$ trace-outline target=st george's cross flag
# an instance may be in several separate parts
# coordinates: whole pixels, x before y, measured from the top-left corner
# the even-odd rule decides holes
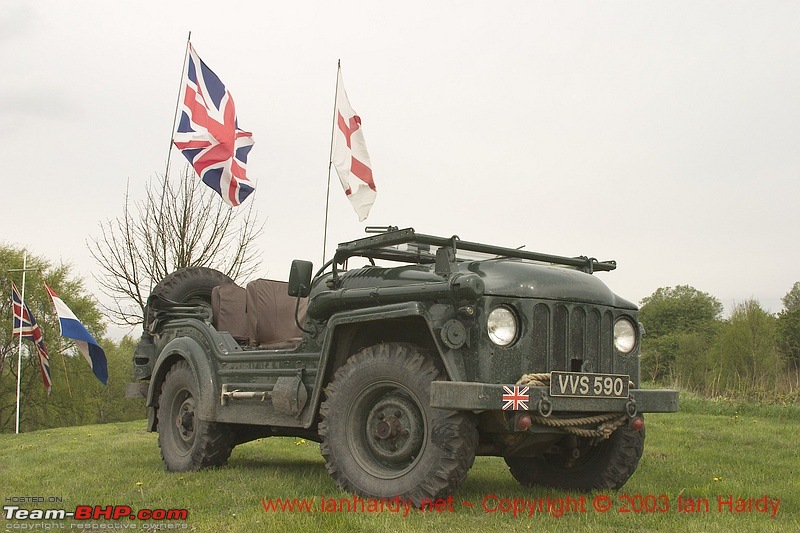
[[[108,374],[106,357],[104,352],[97,342],[69,308],[49,286],[44,284],[52,300],[58,316],[61,330],[61,335],[74,341],[76,346],[85,358],[98,380],[107,385]]]
[[[225,202],[232,206],[239,206],[255,188],[246,176],[247,157],[254,143],[251,133],[239,128],[233,98],[219,78],[198,56],[192,45],[188,43],[188,56],[182,82],[180,117],[173,141],[175,145],[189,161],[203,182],[217,192]]]
[[[360,118],[350,105],[342,80],[341,69],[339,69],[337,78],[336,109],[332,155],[332,162],[345,192],[358,216],[360,221],[365,220],[376,198],[376,188],[373,178],[370,159],[367,150]]]
[[[23,302],[21,297],[15,285],[12,282],[13,324],[12,335],[32,342],[37,350],[41,376],[48,395],[52,393],[52,384],[48,353],[43,338],[41,331],[36,321],[27,304]]]

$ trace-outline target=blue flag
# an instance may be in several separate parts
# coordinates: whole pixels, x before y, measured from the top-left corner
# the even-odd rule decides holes
[[[77,318],[64,302],[58,297],[50,287],[44,284],[53,301],[59,319],[61,330],[61,336],[72,339],[87,361],[96,377],[105,385],[107,385],[108,374],[107,365],[107,360],[103,350],[81,322]]]

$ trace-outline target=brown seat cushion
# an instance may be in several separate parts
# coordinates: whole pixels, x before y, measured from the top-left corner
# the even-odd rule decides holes
[[[297,345],[302,334],[295,321],[295,314],[296,298],[288,295],[288,282],[258,279],[248,283],[246,287],[246,308],[250,339],[252,344],[274,349],[281,348],[290,348]],[[301,325],[305,321],[307,302],[307,297],[300,301],[298,316]]]
[[[249,342],[249,326],[246,317],[246,289],[234,284],[225,284],[212,288],[211,299],[213,318],[213,325],[219,331],[226,331],[236,340],[240,342]]]

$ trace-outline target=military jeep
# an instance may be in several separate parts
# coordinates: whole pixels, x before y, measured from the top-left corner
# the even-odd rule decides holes
[[[370,236],[338,245],[334,257],[313,276],[311,262],[294,260],[288,282],[255,279],[242,288],[218,271],[205,268],[185,268],[166,277],[151,292],[144,315],[145,331],[134,353],[134,379],[145,381],[149,431],[156,431],[165,469],[184,471],[225,464],[235,445],[268,436],[292,436],[318,441],[328,470],[338,488],[369,498],[401,498],[419,506],[450,495],[462,484],[477,454],[504,457],[513,477],[524,485],[541,485],[573,490],[618,489],[631,477],[642,454],[645,434],[643,413],[678,411],[677,391],[640,389],[640,328],[635,305],[613,294],[593,273],[616,269],[616,263],[587,257],[564,257],[417,233],[414,229],[369,228]]]

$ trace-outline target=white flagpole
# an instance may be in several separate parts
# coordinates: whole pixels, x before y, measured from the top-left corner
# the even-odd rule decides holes
[[[336,122],[338,95],[338,85],[340,66],[340,59],[337,62],[337,78],[335,92],[333,117],[331,139],[329,157],[329,161],[327,183],[325,220],[323,245],[322,264],[323,266],[325,264],[327,240],[328,218],[329,209],[330,189],[332,158]]]
[[[19,435],[20,417],[20,397],[22,366],[22,353],[23,321],[25,305],[25,290],[27,263],[27,251],[25,250],[23,254],[22,285],[21,294],[20,327],[19,333],[18,354],[17,376],[16,399],[16,418],[15,433]],[[13,325],[13,318],[12,320],[12,327]]]

